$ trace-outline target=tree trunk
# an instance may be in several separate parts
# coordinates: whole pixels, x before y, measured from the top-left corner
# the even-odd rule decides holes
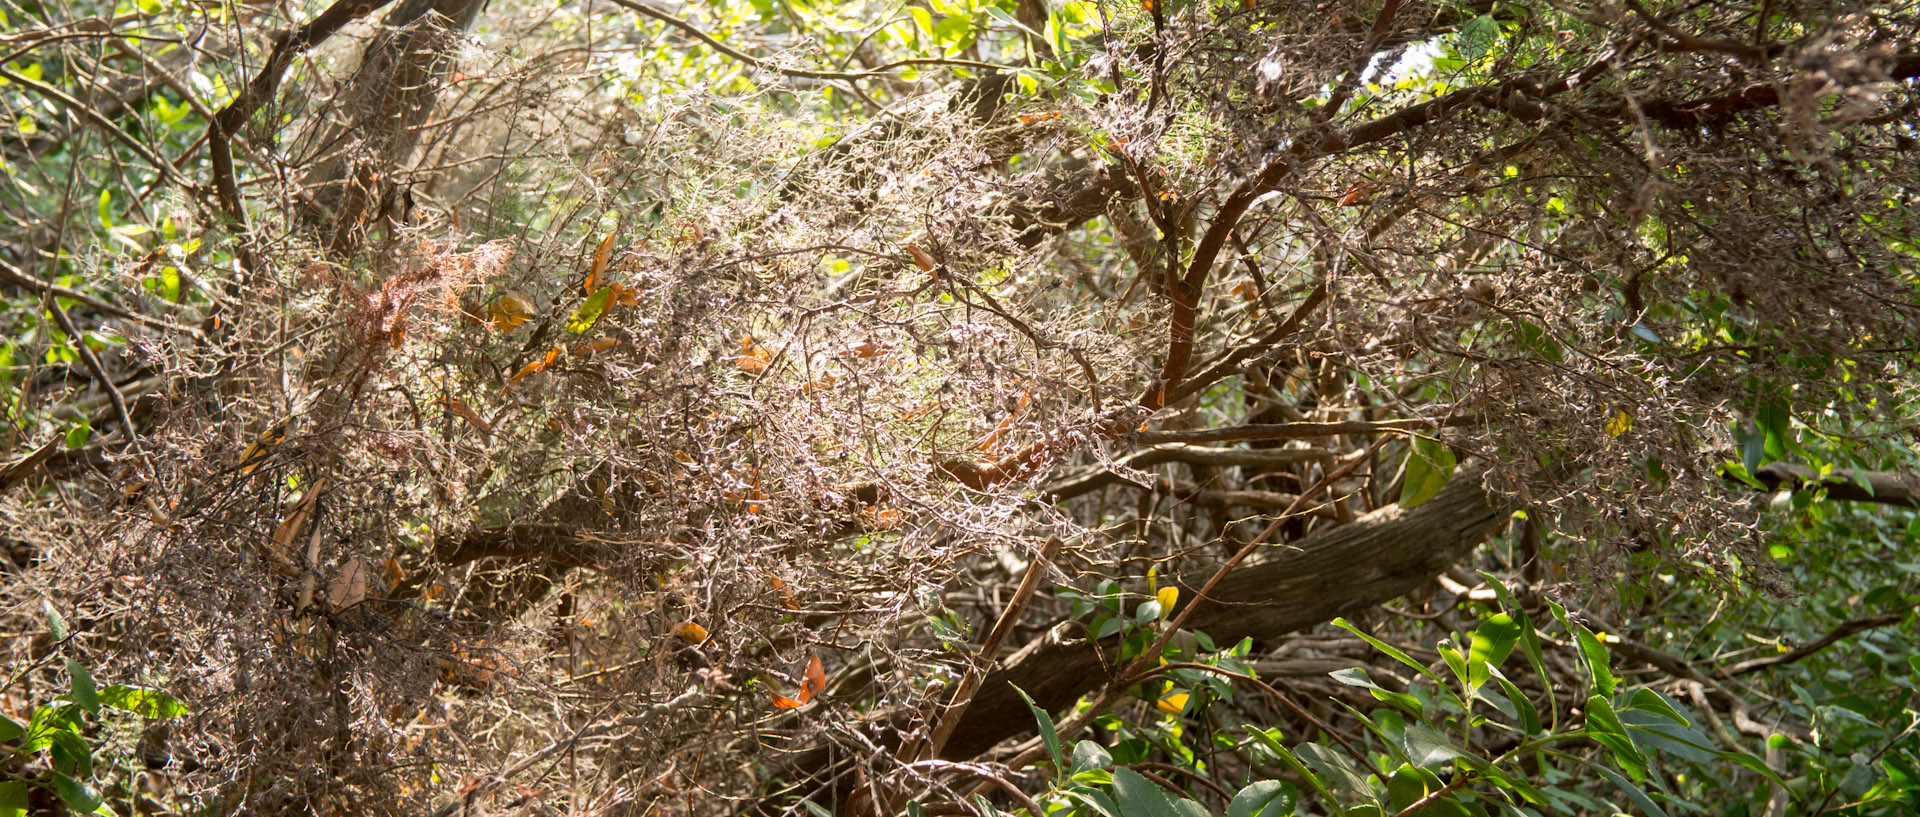
[[[1478,469],[1462,469],[1436,497],[1413,509],[1390,506],[1343,526],[1312,534],[1294,544],[1275,546],[1249,559],[1223,580],[1206,602],[1193,601],[1210,574],[1203,572],[1174,579],[1187,603],[1205,603],[1187,625],[1225,646],[1246,637],[1269,639],[1365,609],[1413,591],[1464,556],[1509,518],[1511,508],[1483,490]],[[986,678],[943,753],[949,760],[976,757],[1001,741],[1036,728],[1033,714],[1013,690],[1017,686],[1050,712],[1059,712],[1118,672],[1113,640],[1095,644],[1076,636],[1077,626],[1062,624],[1014,654]],[[787,769],[791,780],[826,774],[831,751],[823,747],[796,753]],[[760,813],[781,813],[786,803],[759,803]]]
[[[333,123],[317,138],[318,162],[302,180],[313,202],[302,215],[310,226],[331,231],[323,239],[336,254],[351,251],[375,218],[392,215],[394,197],[402,190],[396,178],[422,140],[419,126],[428,120],[461,35],[471,27],[487,0],[405,0],[386,16],[384,31],[366,47],[360,65],[343,92],[344,119]]]

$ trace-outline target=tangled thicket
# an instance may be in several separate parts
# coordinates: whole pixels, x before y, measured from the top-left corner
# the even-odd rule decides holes
[[[785,794],[948,791],[960,785],[891,751],[925,733],[1027,570],[1061,586],[1209,572],[1256,538],[1292,542],[1388,507],[1450,463],[1535,527],[1474,558],[1523,585],[1662,567],[1755,577],[1757,505],[1726,470],[1783,413],[1843,467],[1885,470],[1911,462],[1913,338],[1920,337],[1914,258],[1916,11],[1908,4],[1741,4],[1122,3],[1006,3],[952,52],[897,66],[934,33],[860,5],[740,18],[733,8],[408,2],[345,24],[352,7],[171,8],[134,20],[8,13],[50,74],[230,110],[169,131],[146,97],[91,91],[67,117],[9,141],[8,280],[74,277],[151,321],[101,313],[97,331],[126,337],[103,361],[130,407],[120,413],[78,358],[12,375],[8,449],[25,454],[89,415],[96,439],[3,478],[6,536],[32,555],[5,592],[16,617],[71,609],[97,673],[166,688],[196,713],[155,740],[196,761],[153,798],[206,813],[691,813],[790,806]],[[115,184],[148,234],[68,226],[95,186]],[[1039,643],[1071,602],[1042,592],[1004,644]],[[786,712],[773,696],[814,697],[813,659],[833,672],[820,705]],[[10,337],[45,319],[37,300],[8,314]],[[9,664],[26,668],[50,647],[17,639]],[[859,770],[803,760],[830,745]],[[993,743],[1030,721],[958,738]],[[1415,617],[1380,624],[1419,641]],[[1604,616],[1608,600],[1557,590]],[[161,173],[121,138],[172,164]]]

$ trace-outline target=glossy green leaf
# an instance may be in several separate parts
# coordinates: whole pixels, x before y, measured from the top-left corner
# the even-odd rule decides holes
[[[1112,759],[1110,754],[1105,747],[1091,740],[1081,740],[1075,745],[1072,755],[1072,770],[1075,774],[1086,771],[1098,769],[1104,769],[1111,765]]]
[[[1537,710],[1524,692],[1503,676],[1496,676],[1497,681],[1508,700],[1515,708],[1525,734],[1529,736],[1540,734],[1542,730],[1542,724]]]
[[[1489,681],[1492,676],[1492,670],[1500,667],[1511,653],[1521,634],[1520,625],[1507,613],[1498,613],[1485,619],[1473,635],[1470,647],[1469,666],[1469,684],[1476,689]]]
[[[1365,668],[1357,667],[1328,673],[1332,679],[1343,685],[1368,689],[1375,699],[1389,704],[1408,713],[1416,719],[1424,717],[1424,708],[1418,697],[1404,693],[1395,692],[1382,687],[1373,681]]]
[[[1593,688],[1598,695],[1610,698],[1613,694],[1617,683],[1610,671],[1610,653],[1594,633],[1583,625],[1574,625],[1577,638],[1590,673]]]

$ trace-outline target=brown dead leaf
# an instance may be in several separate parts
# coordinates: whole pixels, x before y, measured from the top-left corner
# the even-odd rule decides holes
[[[916,266],[924,272],[932,272],[936,269],[937,265],[933,257],[924,250],[910,243],[906,248]]]
[[[356,556],[351,558],[338,568],[328,584],[327,602],[331,610],[344,610],[362,602],[366,599],[369,570],[364,560]]]
[[[448,411],[462,418],[486,435],[491,436],[492,432],[490,425],[470,406],[457,398],[443,395],[437,402],[447,407]]]
[[[591,269],[584,283],[584,289],[586,293],[591,294],[597,290],[599,278],[610,262],[613,248],[618,232],[614,231],[609,233],[598,246]]]
[[[751,335],[741,337],[740,354],[736,357],[735,364],[740,370],[752,373],[760,373],[765,371],[770,367],[774,354],[773,350],[756,342]]]

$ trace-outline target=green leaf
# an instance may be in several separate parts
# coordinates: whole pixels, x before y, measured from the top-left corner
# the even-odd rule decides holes
[[[1172,799],[1166,792],[1138,773],[1125,767],[1117,767],[1113,771],[1115,799],[1120,813],[1126,817],[1180,817]]]
[[[1679,713],[1672,703],[1663,695],[1651,689],[1643,688],[1633,691],[1627,709],[1641,710],[1661,715],[1683,726],[1692,726],[1691,722]]]
[[[1877,783],[1880,775],[1879,771],[1872,763],[1855,763],[1843,778],[1838,787],[1841,794],[1850,799],[1860,798]]]
[[[1525,734],[1531,736],[1538,734],[1543,730],[1538,712],[1528,697],[1511,682],[1503,676],[1494,676],[1511,704],[1515,707]]]
[[[56,769],[84,778],[90,777],[92,769],[91,748],[83,737],[72,731],[60,730],[52,733],[49,737],[51,746],[50,751]]]
[[[1471,696],[1478,685],[1468,685],[1469,669],[1467,663],[1467,658],[1448,640],[1443,640],[1436,645],[1436,650],[1455,677],[1464,687],[1465,694]]]
[[[61,800],[72,810],[84,814],[92,813],[99,809],[103,802],[102,796],[87,783],[62,773],[54,772],[55,789]]]
[[[1490,15],[1483,14],[1473,19],[1461,28],[1457,36],[1458,52],[1469,61],[1477,60],[1499,45],[1500,41],[1499,26]]]
[[[30,785],[26,780],[12,780],[0,783],[0,817],[25,817],[29,805],[28,800]]]
[[[1617,773],[1600,765],[1581,760],[1624,792],[1648,817],[1667,817],[1666,813],[1639,787]]]
[[[1585,625],[1575,625],[1577,638],[1589,669],[1594,690],[1601,696],[1611,697],[1616,687],[1617,683],[1610,671],[1610,653],[1601,641]]]
[[[1467,757],[1467,753],[1455,746],[1447,736],[1424,724],[1411,724],[1406,730],[1404,744],[1406,755],[1412,764],[1419,767],[1433,767],[1457,759]]]
[[[1081,740],[1076,745],[1072,754],[1072,772],[1076,774],[1086,771],[1106,768],[1112,764],[1112,757],[1105,747],[1091,740]]]
[[[1346,754],[1312,742],[1298,744],[1294,750],[1295,755],[1304,763],[1348,793],[1364,797],[1370,794],[1371,788],[1367,783],[1365,777]]]
[[[97,207],[98,218],[103,228],[110,230],[115,226],[110,214],[110,205],[111,195],[109,189],[102,189],[98,198]]]
[[[1712,763],[1720,752],[1704,734],[1693,728],[1676,722],[1663,715],[1640,709],[1622,709],[1617,713],[1623,725],[1629,730],[1636,745],[1664,752],[1697,763]]]
[[[1286,817],[1293,814],[1298,800],[1298,790],[1290,784],[1279,780],[1264,780],[1251,783],[1235,795],[1227,808],[1227,817]]]
[[[1028,705],[1034,714],[1038,726],[1038,730],[1057,769],[1067,769],[1066,759],[1062,750],[1061,740],[1049,714],[1035,703],[1031,697],[1016,685],[1009,684]]]
[[[1113,801],[1100,792],[1074,789],[1070,789],[1063,793],[1069,798],[1077,802],[1105,817],[1123,817],[1119,809]]]
[[[1441,490],[1456,470],[1457,462],[1455,456],[1449,447],[1439,441],[1424,437],[1414,437],[1407,461],[1402,493],[1398,503],[1404,508],[1415,507],[1429,500]]]
[[[933,27],[931,34],[936,45],[944,49],[950,54],[965,48],[972,38],[972,20],[967,15],[953,15],[944,18]]]
[[[1148,600],[1138,606],[1134,615],[1135,624],[1144,625],[1154,622],[1160,618],[1162,607],[1158,600]]]
[[[1791,414],[1786,406],[1776,403],[1769,403],[1761,407],[1756,417],[1756,423],[1764,433],[1762,447],[1769,460],[1778,460],[1787,458],[1790,446],[1794,443],[1791,430]]]
[[[70,657],[65,659],[65,665],[71,680],[70,698],[88,712],[98,714],[100,703],[95,683],[87,669],[76,660]]]
[[[1765,463],[1766,437],[1764,432],[1756,428],[1750,431],[1746,430],[1736,431],[1735,440],[1739,443],[1742,454],[1741,465],[1749,476]]]
[[[1610,750],[1618,764],[1635,779],[1644,779],[1647,771],[1645,758],[1629,735],[1626,728],[1605,698],[1595,694],[1587,700],[1587,727],[1590,737]]]
[[[148,718],[163,719],[178,717],[189,714],[189,709],[173,697],[159,690],[135,686],[110,685],[101,689],[99,695],[100,702],[107,706],[141,715]]]
[[[1377,639],[1362,631],[1342,617],[1334,619],[1331,623],[1354,634],[1370,645],[1437,683],[1445,683],[1423,664],[1415,660],[1396,648]]]
[[[612,287],[605,286],[592,293],[569,319],[566,326],[569,332],[576,334],[584,333],[592,329],[604,315],[612,297]]]
[[[1297,756],[1280,742],[1278,729],[1270,730],[1248,725],[1241,728],[1276,756],[1285,764],[1299,774],[1311,785],[1324,801],[1334,802],[1335,796],[1321,775],[1311,769]]]
[[[12,741],[26,735],[26,726],[3,714],[0,714],[0,742]]]
[[[1766,490],[1767,486],[1752,475],[1752,470],[1742,463],[1729,460],[1723,463],[1720,468],[1720,472],[1756,489]]]
[[[909,6],[907,10],[914,20],[919,31],[930,38],[933,34],[933,24],[930,13],[927,9],[919,6]]]
[[[1483,621],[1472,637],[1469,660],[1469,684],[1476,689],[1488,682],[1492,676],[1492,670],[1500,667],[1511,653],[1521,634],[1520,625],[1507,613],[1497,613]]]
[[[1394,692],[1384,688],[1372,681],[1365,668],[1358,667],[1328,673],[1332,679],[1343,685],[1368,689],[1375,699],[1389,704],[1408,713],[1417,719],[1424,718],[1424,707],[1418,697],[1409,694]]]

